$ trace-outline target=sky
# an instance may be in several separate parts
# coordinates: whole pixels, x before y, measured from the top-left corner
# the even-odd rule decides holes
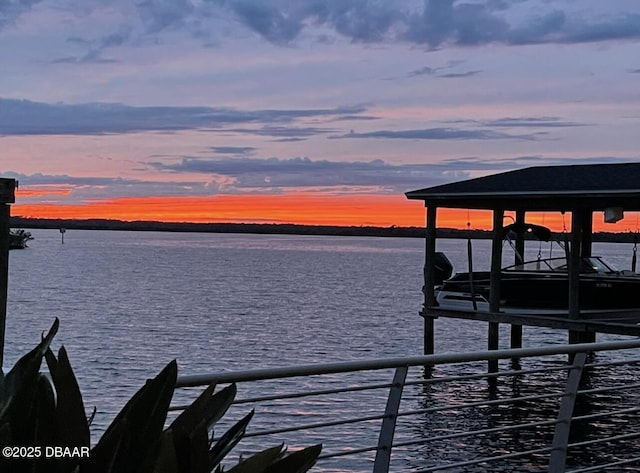
[[[621,163],[640,160],[640,2],[636,0],[119,0],[0,0],[0,175],[20,181],[12,215],[49,218],[93,218],[203,222],[265,222],[341,225],[423,226],[425,218],[422,202],[407,201],[403,192],[530,166],[564,164]],[[439,212],[438,226],[489,228],[491,215]],[[626,218],[614,228],[636,230],[638,218]],[[560,216],[537,216],[560,226]]]

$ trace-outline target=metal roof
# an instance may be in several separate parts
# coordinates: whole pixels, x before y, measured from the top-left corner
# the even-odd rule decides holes
[[[626,210],[640,210],[640,162],[619,164],[571,165],[559,166],[536,166],[428,188],[411,191],[405,194],[408,199],[424,200],[427,206],[455,208],[521,210],[566,211],[581,209],[600,210],[610,207],[621,207]]]

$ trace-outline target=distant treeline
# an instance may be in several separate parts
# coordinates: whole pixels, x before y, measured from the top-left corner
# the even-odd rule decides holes
[[[366,226],[343,226],[253,223],[174,223],[151,221],[134,221],[130,222],[117,220],[101,219],[78,220],[11,217],[10,224],[12,228],[69,229],[98,230],[145,231],[183,232],[220,233],[284,234],[310,235],[359,236],[388,237],[400,237],[423,238],[426,230],[422,227],[406,227],[392,226],[388,227]],[[493,232],[486,230],[465,230],[446,228],[437,229],[437,237],[442,238],[459,238],[490,239]],[[635,242],[638,238],[638,234],[631,232],[620,233],[598,232],[593,235],[593,241],[622,242]],[[554,238],[564,240],[564,235],[559,233],[554,233]]]

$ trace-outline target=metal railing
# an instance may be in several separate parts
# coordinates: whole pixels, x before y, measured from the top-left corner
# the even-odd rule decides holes
[[[237,382],[239,397],[233,407],[240,413],[250,405],[257,411],[242,444],[246,454],[283,442],[295,448],[322,442],[323,452],[313,471],[433,472],[438,471],[511,471],[586,472],[640,464],[640,340],[626,340],[617,342],[562,345],[534,348],[353,361],[216,373],[179,377],[178,384],[184,402],[190,398],[190,387]],[[487,373],[486,362],[500,359],[500,371]]]

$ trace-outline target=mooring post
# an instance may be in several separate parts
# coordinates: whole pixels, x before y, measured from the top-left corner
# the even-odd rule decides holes
[[[5,332],[7,309],[8,286],[9,237],[10,225],[10,204],[15,202],[15,179],[10,179],[0,178],[0,370],[2,369],[3,363]]]
[[[437,207],[433,206],[427,206],[426,211],[425,256],[424,277],[424,308],[422,313],[424,320],[424,355],[433,354],[435,350],[434,341],[434,317],[428,316],[428,310],[436,305],[435,292],[435,268],[436,232],[436,225]]]

